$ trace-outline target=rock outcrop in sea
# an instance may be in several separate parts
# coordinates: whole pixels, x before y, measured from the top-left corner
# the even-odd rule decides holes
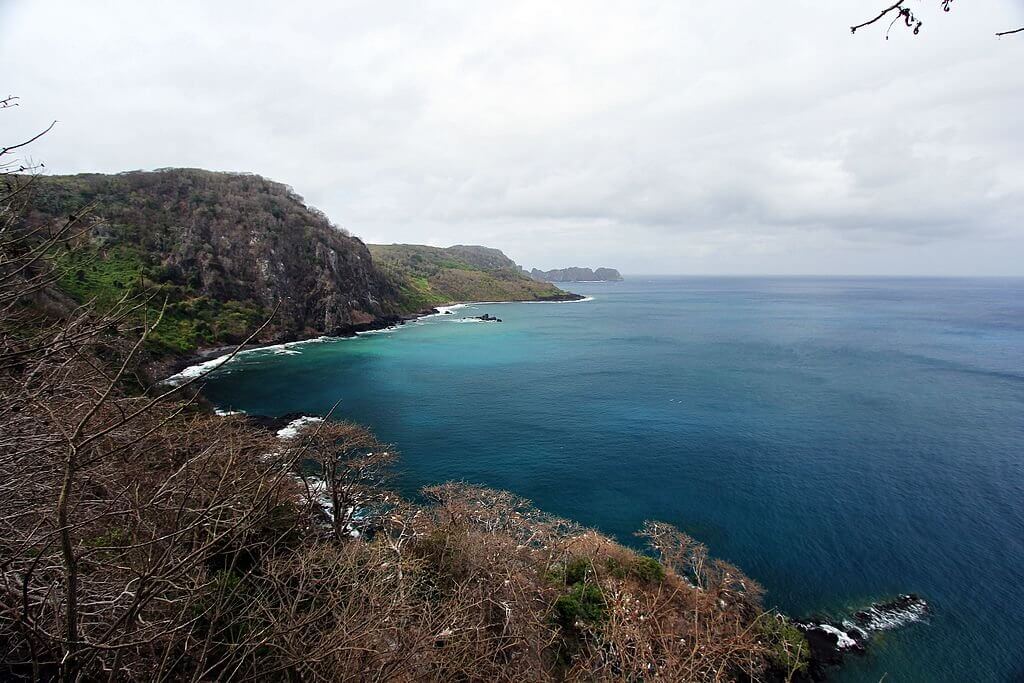
[[[913,623],[925,621],[930,613],[930,607],[924,599],[915,594],[905,594],[893,599],[874,603],[844,619],[818,618],[814,617],[793,623],[804,634],[810,647],[811,675],[814,680],[824,679],[827,668],[841,664],[848,654],[864,654],[870,646],[873,636],[880,632],[900,628]]]

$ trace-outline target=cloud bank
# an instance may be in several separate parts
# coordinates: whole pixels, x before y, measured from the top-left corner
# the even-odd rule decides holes
[[[629,273],[850,273],[1024,275],[1024,68],[1024,36],[994,38],[995,31],[1024,25],[1024,5],[1008,0],[955,3],[950,14],[929,0],[914,8],[925,24],[919,36],[895,27],[886,41],[884,24],[850,35],[849,27],[881,8],[861,0],[707,3],[649,2],[565,2],[458,3],[133,3],[9,2],[0,4],[0,55],[5,93],[20,95],[23,106],[4,114],[4,134],[16,139],[58,118],[58,127],[32,150],[53,174],[183,166],[255,172],[287,183],[338,223],[370,242],[481,243],[501,248],[525,266],[609,265]]]

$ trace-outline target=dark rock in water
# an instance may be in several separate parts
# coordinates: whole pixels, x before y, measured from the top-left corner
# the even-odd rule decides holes
[[[854,619],[856,626],[869,632],[893,629],[915,622],[923,621],[929,615],[929,607],[925,600],[915,594],[906,594],[892,600],[873,604],[869,607],[854,614]]]
[[[494,317],[486,313],[481,316],[473,317],[475,319],[487,322],[497,322],[499,323],[503,321],[500,318]]]
[[[808,642],[811,662],[811,677],[815,680],[824,680],[826,668],[840,664],[848,653],[864,654],[870,645],[872,635],[876,632],[893,629],[924,620],[931,610],[925,600],[915,594],[904,594],[892,600],[875,603],[854,613],[852,618],[838,622],[829,619],[817,618],[794,622],[795,626],[803,632]]]
[[[292,412],[276,417],[261,415],[253,415],[249,414],[245,415],[246,422],[253,426],[268,430],[275,433],[295,420],[308,416],[304,413]]]
[[[571,293],[562,293],[564,294],[559,294],[544,296],[539,296],[535,299],[536,301],[555,302],[580,301],[585,299],[586,297],[582,295]]]
[[[448,310],[447,310],[443,313],[446,315],[453,315],[452,311]]]
[[[808,621],[810,622],[795,622],[796,626],[803,632],[808,642],[813,669],[823,670],[826,666],[834,666],[841,663],[846,654],[853,652],[860,654],[865,653],[867,640],[865,633],[826,622]]]

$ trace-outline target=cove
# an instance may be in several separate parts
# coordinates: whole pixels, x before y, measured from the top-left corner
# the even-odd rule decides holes
[[[1008,680],[1024,674],[1019,652],[1024,636],[1024,356],[1024,281],[1017,279],[747,278],[634,278],[621,283],[577,284],[571,288],[594,299],[576,304],[480,304],[411,323],[393,331],[246,354],[209,378],[204,392],[217,407],[267,415],[322,414],[340,399],[338,417],[367,424],[401,452],[395,486],[409,496],[425,485],[456,479],[506,489],[530,498],[541,508],[595,527],[629,543],[645,519],[662,519],[677,524],[765,585],[768,602],[797,617],[817,612],[839,615],[874,601],[913,590],[933,606],[929,621],[883,634],[865,657],[853,658],[836,676],[841,680]],[[502,318],[502,323],[463,320],[486,313]]]

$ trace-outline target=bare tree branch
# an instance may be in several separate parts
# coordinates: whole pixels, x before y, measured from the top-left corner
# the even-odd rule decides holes
[[[860,24],[851,26],[851,33],[855,33],[860,29],[873,24],[884,18],[891,13],[896,14],[886,31],[886,39],[893,25],[902,18],[906,26],[913,29],[914,35],[918,34],[923,24],[904,4],[905,0],[899,0],[892,5],[886,8],[873,18]],[[998,37],[1024,32],[1024,27],[1008,31],[998,32],[994,35]],[[949,13],[954,0],[939,0],[943,11]]]
[[[31,138],[20,143],[11,146],[0,148],[0,156],[7,154],[14,150],[24,147],[32,143],[48,133],[56,125],[57,121],[55,119],[48,127]]]
[[[905,0],[899,0],[895,4],[883,10],[874,18],[857,25],[851,27],[851,33],[856,33],[856,31],[879,21],[891,12],[898,11],[900,10]]]

